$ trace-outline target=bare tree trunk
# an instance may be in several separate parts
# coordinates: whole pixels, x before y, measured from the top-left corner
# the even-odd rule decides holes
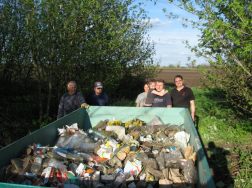
[[[40,72],[39,68],[40,70],[40,68],[35,57],[34,56],[33,50],[32,49],[31,56],[32,54],[32,59],[36,70],[38,82],[38,89],[39,105],[39,118],[41,122],[43,119],[43,110],[42,95],[41,79]]]
[[[49,87],[48,98],[46,112],[47,117],[49,117],[50,107],[51,102],[52,90],[52,86],[53,82],[52,84],[53,75],[52,77],[53,71],[51,67],[50,71],[49,86],[48,84]],[[52,64],[51,62],[50,64]]]

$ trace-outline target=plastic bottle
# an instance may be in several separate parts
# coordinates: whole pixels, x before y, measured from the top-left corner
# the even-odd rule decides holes
[[[93,161],[93,159],[92,156],[94,156],[86,153],[80,153],[79,155],[86,161]]]
[[[34,161],[34,162],[31,167],[31,171],[32,173],[37,174],[41,167],[42,163],[42,155],[40,154],[38,155],[37,155]]]
[[[88,153],[89,151],[90,153],[94,152],[95,146],[96,148],[96,143],[84,143],[82,142],[78,144],[78,146],[82,152]]]
[[[93,174],[92,179],[93,187],[95,187],[99,184],[100,176],[100,171],[97,171]]]
[[[78,132],[75,133],[75,134],[65,141],[64,146],[69,148],[72,149],[82,140],[84,140],[84,137],[86,137]]]
[[[56,146],[61,148],[65,148],[65,143],[69,138],[70,137],[72,136],[68,134],[63,136],[62,137],[61,135],[57,141]]]
[[[66,170],[66,166],[61,162],[55,159],[50,159],[48,162],[48,166],[54,167],[57,168],[65,168]]]
[[[83,161],[83,159],[80,155],[76,154],[69,153],[68,151],[58,148],[57,148],[54,153],[56,153],[58,155],[62,156],[64,158],[70,159],[76,161]]]
[[[147,154],[143,152],[139,153],[137,152],[136,154],[138,159],[142,162],[144,162],[148,160],[148,155]]]
[[[89,129],[88,132],[89,134],[93,135],[93,136],[98,138],[99,139],[103,139],[101,140],[105,139],[109,139],[114,140],[113,138],[107,135],[106,135],[102,132],[97,130],[93,130]]]

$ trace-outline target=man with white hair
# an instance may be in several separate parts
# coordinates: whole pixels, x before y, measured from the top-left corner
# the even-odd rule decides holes
[[[77,91],[77,86],[76,82],[72,81],[69,81],[67,84],[67,90],[70,92],[65,93],[62,97],[60,101],[57,118],[58,119],[76,110],[81,107],[89,108],[89,105],[87,104],[83,95],[81,92]]]

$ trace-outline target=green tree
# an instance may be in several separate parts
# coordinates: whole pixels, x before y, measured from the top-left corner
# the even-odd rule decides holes
[[[197,46],[190,46],[187,41],[187,45],[197,56],[206,58],[213,70],[206,69],[202,69],[206,76],[207,82],[206,87],[217,87],[222,89],[225,93],[228,100],[236,107],[240,108],[251,116],[252,112],[252,58],[251,54],[252,48],[252,13],[251,15],[252,5],[251,1],[243,0],[239,1],[233,0],[209,0],[205,1],[199,0],[195,1],[179,0],[175,2],[171,1],[169,2],[188,12],[198,16],[199,20],[198,21],[190,20],[187,18],[182,18],[187,22],[192,24],[193,28],[197,28],[201,31],[200,41]],[[178,16],[170,12],[167,16],[170,18],[178,18]]]
[[[95,81],[102,81],[108,94],[113,94],[120,86],[130,82],[134,83],[132,87],[140,81],[154,76],[157,71],[152,57],[155,52],[154,46],[146,35],[150,25],[145,11],[138,6],[132,6],[132,0],[127,0],[119,1],[115,0],[95,1],[87,0],[83,1],[77,0],[70,1],[48,0],[39,1],[33,0],[12,0],[8,1],[3,1],[1,8],[1,23],[0,38],[1,50],[1,64],[0,71],[3,76],[1,81],[18,82],[21,87],[25,87],[29,81],[34,89],[29,94],[33,96],[32,100],[26,103],[26,105],[31,104],[38,107],[36,109],[39,115],[40,122],[43,122],[45,118],[50,116],[55,117],[59,100],[62,95],[65,91],[65,84],[70,80],[75,80],[78,84],[78,88],[85,94],[91,91]],[[128,92],[132,89],[128,87]]]

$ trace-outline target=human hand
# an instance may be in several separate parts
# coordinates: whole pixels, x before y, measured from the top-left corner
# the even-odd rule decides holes
[[[86,103],[84,103],[80,106],[85,108],[86,108],[86,109],[90,107],[91,106]]]
[[[194,113],[191,113],[191,116],[194,123],[195,119]]]

